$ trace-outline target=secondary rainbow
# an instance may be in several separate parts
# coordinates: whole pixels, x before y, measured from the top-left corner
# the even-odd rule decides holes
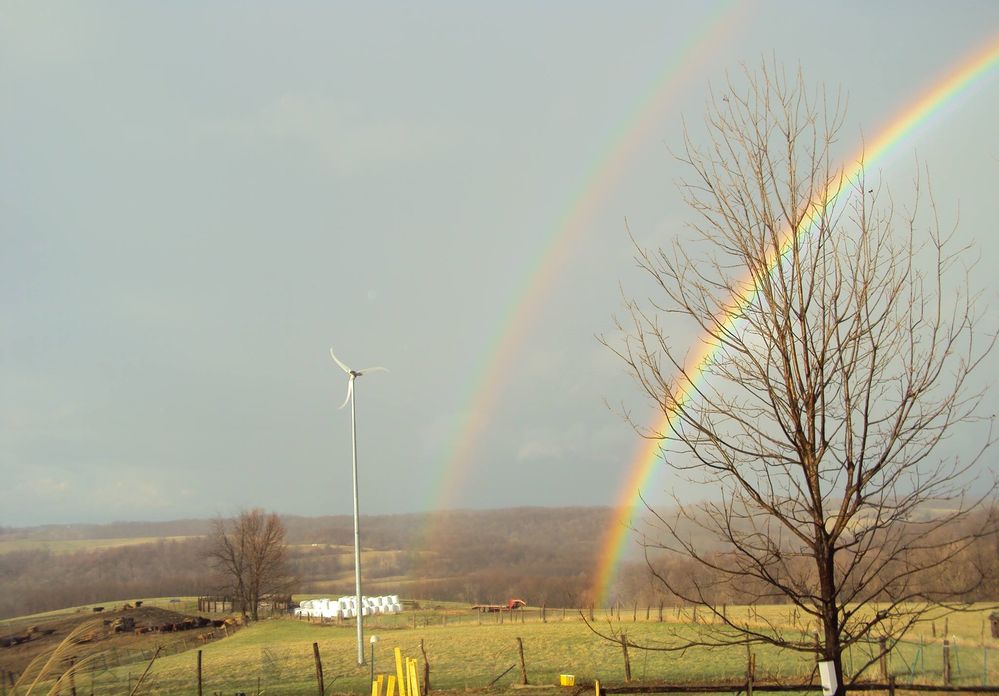
[[[500,399],[505,375],[512,369],[551,287],[569,258],[587,223],[615,185],[636,151],[645,142],[678,91],[698,72],[697,68],[711,57],[713,49],[738,27],[746,9],[734,0],[719,4],[688,37],[655,80],[651,89],[611,138],[609,144],[598,151],[602,153],[582,179],[583,185],[559,221],[536,263],[527,272],[525,281],[497,327],[497,333],[489,343],[494,349],[484,356],[481,369],[457,423],[447,461],[431,490],[437,494],[430,509],[439,510],[460,506],[459,496],[472,469],[475,451],[488,422]],[[428,538],[434,538],[435,531],[432,527],[425,532]]]
[[[879,134],[873,143],[856,154],[846,166],[845,172],[848,183],[856,180],[864,171],[886,160],[896,148],[944,107],[986,77],[999,63],[999,35],[995,35],[981,48],[974,52],[901,112]],[[638,502],[641,491],[659,460],[659,440],[652,439],[644,442],[637,452],[618,497],[613,522],[602,543],[593,590],[595,602],[605,604],[629,537],[629,521]],[[702,338],[702,345],[689,361],[686,373],[694,377],[680,387],[680,403],[686,405],[693,391],[694,384],[717,349],[717,343]],[[751,286],[742,296],[733,298],[723,324],[731,325],[741,310],[754,300],[757,290]],[[668,434],[673,414],[668,413],[659,419],[651,432]],[[775,267],[795,237],[790,234],[775,262]],[[810,234],[812,227],[809,223],[800,226],[797,232],[798,237]],[[831,202],[833,190],[825,193]]]

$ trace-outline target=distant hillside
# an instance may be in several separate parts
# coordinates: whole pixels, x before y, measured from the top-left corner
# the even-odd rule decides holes
[[[364,585],[370,594],[399,594],[408,598],[497,603],[516,596],[536,605],[579,607],[596,600],[591,594],[606,532],[618,517],[608,507],[528,508],[464,510],[431,513],[367,516],[361,519]],[[0,618],[28,614],[82,604],[161,596],[194,595],[213,592],[220,584],[206,560],[206,536],[212,529],[212,520],[181,520],[172,522],[118,522],[106,525],[65,525],[1,530],[0,535]],[[353,518],[345,515],[321,517],[284,516],[292,570],[298,581],[296,593],[347,594],[353,592]],[[613,601],[651,603],[674,601],[650,576],[637,539],[625,543],[628,550],[613,593]],[[961,555],[961,562],[977,568],[991,568],[987,582],[966,599],[999,599],[999,539],[994,535],[978,541]],[[703,570],[683,557],[651,550],[650,555],[662,573],[704,583]],[[720,600],[737,599],[739,587],[714,584]],[[700,530],[691,530],[697,548],[713,552],[711,540]],[[654,542],[656,528],[637,521],[636,525]],[[946,583],[947,572],[930,580]],[[962,572],[956,564],[949,572]]]
[[[397,593],[410,597],[480,601],[504,601],[510,596],[528,596],[533,603],[576,603],[588,588],[602,537],[613,517],[611,508],[517,508],[497,510],[366,516],[361,520],[365,583],[372,591]],[[182,520],[170,522],[120,522],[104,525],[62,525],[0,530],[0,617],[28,614],[73,605],[150,596],[191,595],[209,592],[219,585],[205,560],[205,536],[211,532],[212,520]],[[300,581],[298,591],[337,594],[353,591],[353,522],[351,516],[308,517],[284,516],[293,569]]]

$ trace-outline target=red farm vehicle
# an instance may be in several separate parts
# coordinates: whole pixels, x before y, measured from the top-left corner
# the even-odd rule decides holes
[[[505,605],[475,605],[470,608],[474,610],[478,610],[481,613],[492,613],[504,611],[513,611],[520,608],[526,607],[527,603],[523,599],[510,598]]]

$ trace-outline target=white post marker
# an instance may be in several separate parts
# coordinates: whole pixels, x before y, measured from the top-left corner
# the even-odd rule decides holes
[[[830,661],[823,661],[818,663],[818,667],[823,691],[823,696],[833,696],[838,688],[838,684],[836,676],[834,662]]]

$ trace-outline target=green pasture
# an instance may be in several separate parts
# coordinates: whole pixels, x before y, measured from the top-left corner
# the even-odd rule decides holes
[[[401,615],[371,617],[365,625],[365,650],[371,635],[379,637],[375,647],[376,674],[394,672],[393,648],[399,647],[404,656],[418,658],[422,675],[421,639],[431,666],[431,685],[434,690],[461,691],[484,688],[507,669],[515,666],[494,684],[493,691],[507,691],[520,680],[517,637],[523,641],[528,681],[533,685],[556,684],[561,673],[574,674],[578,684],[600,679],[604,683],[624,682],[624,664],[621,646],[597,637],[573,611],[548,610],[548,623],[542,623],[537,612],[526,614],[524,623],[507,615],[500,624],[495,615],[475,615],[436,603],[420,602],[436,608],[405,612]],[[190,649],[155,660],[144,693],[172,695],[194,693],[198,648],[202,651],[204,693],[234,693],[297,694],[314,693],[316,681],[312,643],[319,645],[326,685],[330,693],[370,694],[369,666],[356,666],[356,633],[352,624],[317,623],[277,617],[250,625],[230,637],[200,646],[192,637]],[[727,648],[689,650],[683,653],[629,650],[633,680],[699,683],[744,680],[748,658],[745,646]],[[982,636],[981,626],[990,609],[983,607],[974,612],[947,617],[955,684],[999,684],[999,642]],[[901,679],[938,684],[942,670],[942,619],[937,637],[913,635],[891,655],[890,671]],[[692,636],[705,630],[704,623],[692,624],[690,610],[677,621],[676,610],[664,611],[664,623],[659,623],[656,607],[647,622],[644,610],[624,612],[610,619],[615,630],[625,632],[632,643],[668,644],[670,631]],[[753,646],[757,681],[807,681],[814,667],[814,657],[762,646]],[[116,693],[112,687],[125,689],[145,667],[140,661],[93,676],[99,692]],[[845,657],[847,671],[858,669],[872,654],[873,647],[852,649]],[[731,608],[777,622],[785,607]],[[595,622],[601,631],[609,628],[607,611],[595,611]],[[876,681],[880,676],[876,665],[862,676]]]

